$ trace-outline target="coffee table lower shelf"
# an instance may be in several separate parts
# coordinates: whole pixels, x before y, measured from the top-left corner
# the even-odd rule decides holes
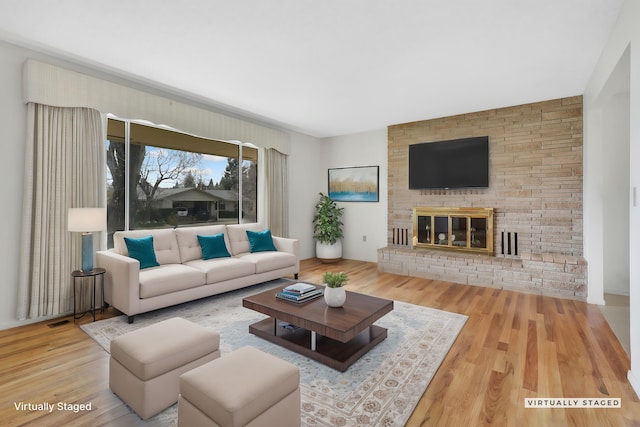
[[[346,371],[353,363],[387,337],[387,329],[376,325],[371,325],[354,338],[345,343],[326,337],[315,334],[315,350],[312,349],[312,332],[303,328],[297,327],[289,329],[279,326],[277,320],[273,318],[267,318],[249,326],[250,333],[317,361],[342,372]]]

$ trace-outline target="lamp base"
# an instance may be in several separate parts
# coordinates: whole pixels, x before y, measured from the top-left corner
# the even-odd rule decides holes
[[[81,271],[88,272],[93,270],[93,250],[92,233],[82,233],[82,264]]]

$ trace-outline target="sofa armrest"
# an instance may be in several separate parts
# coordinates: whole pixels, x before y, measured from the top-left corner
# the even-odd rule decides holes
[[[300,269],[300,255],[299,240],[296,239],[280,237],[276,236],[272,236],[273,241],[275,246],[278,251],[290,253],[296,256],[296,265],[295,274],[299,273]]]
[[[136,315],[139,311],[140,294],[139,277],[140,265],[138,260],[117,253],[111,250],[96,252],[96,265],[106,270],[105,279],[105,300],[119,310],[128,315]]]

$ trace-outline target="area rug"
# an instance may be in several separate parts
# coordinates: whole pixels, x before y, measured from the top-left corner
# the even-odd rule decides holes
[[[282,284],[282,281],[272,281],[260,285],[136,316],[134,324],[128,324],[126,315],[82,325],[82,329],[108,352],[110,340],[122,334],[170,318],[178,316],[221,332],[221,355],[246,345],[250,345],[288,361],[300,367],[301,379],[301,426],[401,426],[405,424],[466,321],[467,316],[395,301],[393,311],[375,323],[388,329],[388,337],[342,373],[248,333],[248,326],[266,316],[242,307],[241,301],[244,297]],[[177,404],[147,421],[149,426],[177,426]]]

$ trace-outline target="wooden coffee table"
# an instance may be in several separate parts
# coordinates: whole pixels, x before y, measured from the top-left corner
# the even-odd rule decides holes
[[[250,333],[303,355],[343,372],[364,354],[386,338],[387,330],[373,323],[392,310],[394,301],[347,291],[346,303],[340,308],[329,308],[322,297],[300,304],[279,299],[274,295],[285,287],[283,286],[243,298],[243,306],[271,317],[253,324],[249,328]]]

